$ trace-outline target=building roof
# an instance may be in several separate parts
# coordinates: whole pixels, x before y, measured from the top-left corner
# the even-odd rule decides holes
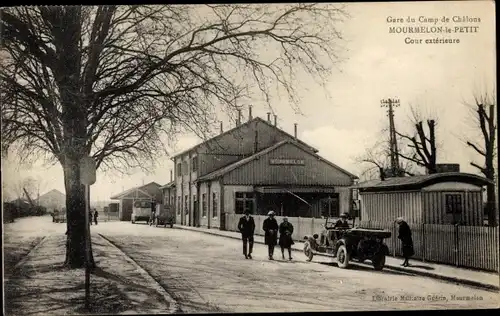
[[[129,189],[110,197],[110,199],[114,200],[118,200],[121,199],[131,193],[135,191],[141,192],[142,193],[146,195],[151,197],[151,194],[144,190],[144,188],[153,184],[157,186],[158,188],[161,185],[155,182],[150,182],[150,183],[140,186]]]
[[[412,190],[419,189],[434,184],[442,182],[459,182],[472,184],[480,186],[484,186],[492,182],[484,177],[468,173],[454,172],[447,172],[445,173],[440,173],[407,177],[399,177],[389,178],[383,181],[378,179],[366,181],[358,184],[359,185],[353,187],[360,189],[361,192],[366,192],[387,191],[396,189],[401,190]]]
[[[161,191],[161,189],[165,189],[175,187],[175,181],[172,181],[164,185],[159,188]]]
[[[44,194],[39,197],[42,198],[49,195],[56,195],[54,194],[61,196],[65,196],[65,194],[56,189],[53,189]]]
[[[231,171],[240,167],[256,159],[261,156],[274,150],[286,144],[292,144],[299,147],[303,148],[307,151],[301,143],[295,141],[289,140],[284,140],[273,145],[253,155],[246,158],[240,160],[234,163],[214,171],[208,174],[198,178],[197,181],[204,181],[214,179],[224,175]],[[333,167],[338,169],[352,178],[357,179],[358,177],[354,175],[325,159],[316,154],[312,153],[308,151],[311,155],[319,159]]]
[[[249,120],[226,131],[215,136],[196,145],[175,155],[170,159],[174,160],[177,157],[187,153],[198,148],[202,145],[210,141],[216,140],[223,136],[231,133],[241,128],[249,125],[255,122],[263,123],[274,128],[281,133],[292,138],[295,137],[288,133],[267,121],[257,116],[251,120]],[[310,150],[314,151],[316,154],[319,150],[298,139],[296,139],[298,143],[302,144],[304,146]]]

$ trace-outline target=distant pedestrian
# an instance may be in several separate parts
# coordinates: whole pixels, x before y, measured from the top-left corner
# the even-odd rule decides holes
[[[268,252],[269,260],[274,260],[273,257],[274,253],[274,249],[277,243],[278,224],[275,218],[274,219],[275,214],[273,210],[268,212],[268,217],[263,223],[263,229],[265,233],[265,244],[268,245]]]
[[[89,221],[90,225],[92,225],[93,215],[93,213],[90,209],[89,212]]]
[[[156,209],[152,207],[151,214],[149,221],[149,224],[150,226],[154,224],[156,216]]]
[[[401,266],[408,267],[409,265],[409,258],[414,255],[414,251],[411,230],[408,224],[404,221],[402,217],[399,217],[396,221],[396,222],[399,226],[399,232],[398,237],[402,242],[402,249],[404,260],[404,261]]]
[[[241,233],[243,244],[243,253],[246,259],[252,259],[251,255],[253,250],[254,239],[255,223],[253,218],[247,210],[244,216],[241,217],[238,224],[238,229]],[[247,250],[247,243],[248,245],[248,253]]]
[[[98,213],[97,209],[94,209],[94,220],[96,226],[98,223]]]
[[[288,250],[289,260],[292,260],[291,251],[291,247],[294,243],[292,236],[294,228],[292,224],[290,223],[286,217],[285,217],[279,227],[279,234],[280,232],[279,240],[279,244],[281,249],[282,255],[282,259],[284,260],[285,259],[284,250],[286,249]]]

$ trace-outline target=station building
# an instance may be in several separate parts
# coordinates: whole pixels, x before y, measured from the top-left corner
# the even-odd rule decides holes
[[[276,115],[272,124],[269,112],[267,120],[258,117],[252,118],[250,107],[247,122],[241,123],[241,111],[236,127],[224,132],[221,125],[220,134],[171,158],[175,163],[173,180],[162,188],[164,202],[174,200],[177,216],[177,223],[183,225],[226,229],[225,214],[242,214],[247,210],[256,215],[265,215],[269,210],[273,210],[280,216],[317,218],[325,215],[337,216],[343,212],[349,212],[353,203],[351,191],[351,187],[357,177],[349,172],[319,156],[318,150],[297,138],[297,123],[294,127],[294,135],[289,134],[276,126]]]

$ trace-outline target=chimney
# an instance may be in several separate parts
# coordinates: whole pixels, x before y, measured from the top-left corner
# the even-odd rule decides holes
[[[170,170],[170,182],[174,181],[173,180],[173,172],[171,168]]]
[[[294,123],[294,136],[297,140],[297,123]]]
[[[249,105],[248,114],[248,119],[249,121],[252,120],[253,116],[252,118],[252,105]]]
[[[239,109],[238,112],[238,116],[237,125],[239,126],[241,123],[241,109]]]
[[[275,113],[274,118],[274,126],[278,125],[277,124],[277,116]]]
[[[270,117],[271,113],[269,112],[267,112],[267,120],[270,124],[271,120]]]
[[[220,121],[220,132],[222,135],[223,131],[223,123],[224,122]]]

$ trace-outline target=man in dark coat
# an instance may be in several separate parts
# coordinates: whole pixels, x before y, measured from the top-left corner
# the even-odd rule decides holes
[[[350,228],[347,219],[348,219],[348,215],[347,213],[343,213],[340,217],[340,221],[339,219],[335,224],[334,228]]]
[[[238,224],[238,229],[242,235],[243,247],[243,253],[246,259],[252,259],[251,252],[252,254],[254,239],[255,223],[253,218],[247,210],[244,216],[241,217]],[[248,253],[247,250],[247,242],[248,244]]]
[[[94,209],[94,222],[96,226],[98,223],[98,213],[97,209]]]
[[[268,213],[268,217],[263,223],[263,229],[265,233],[265,244],[268,245],[268,250],[269,260],[273,260],[274,249],[277,243],[278,225],[277,221],[274,217],[275,215],[274,211],[269,211]]]
[[[281,248],[282,256],[283,261],[285,258],[284,253],[284,249],[287,249],[288,251],[289,256],[289,260],[292,260],[291,251],[291,247],[294,243],[293,239],[292,238],[292,234],[294,229],[293,225],[289,222],[287,218],[285,217],[279,227],[279,234],[280,232],[279,240],[279,244]]]
[[[404,260],[402,266],[406,267],[409,266],[409,258],[414,255],[412,236],[411,230],[408,224],[404,221],[402,217],[399,217],[396,221],[399,226],[399,233],[398,237],[402,242],[402,249]]]

